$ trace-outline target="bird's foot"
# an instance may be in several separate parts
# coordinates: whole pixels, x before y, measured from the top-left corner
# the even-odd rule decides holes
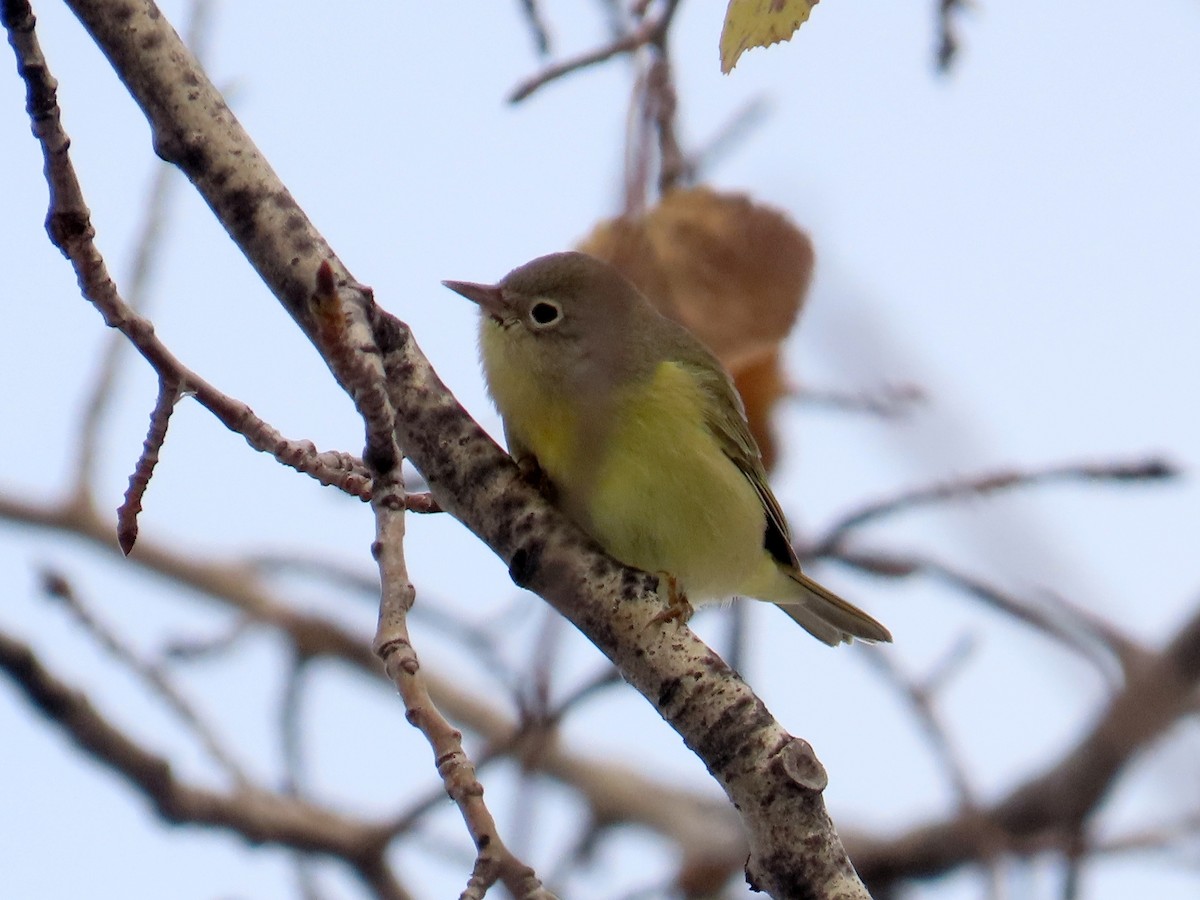
[[[682,624],[687,624],[695,611],[680,586],[678,581],[673,575],[664,572],[659,574],[660,579],[665,579],[668,590],[668,595],[666,607],[653,617],[652,624],[656,625],[676,621]]]

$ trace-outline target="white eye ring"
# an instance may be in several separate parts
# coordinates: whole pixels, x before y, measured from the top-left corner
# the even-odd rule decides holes
[[[529,318],[533,327],[538,329],[550,327],[557,324],[561,319],[562,315],[561,306],[556,302],[545,298],[536,300],[531,306],[529,312]]]

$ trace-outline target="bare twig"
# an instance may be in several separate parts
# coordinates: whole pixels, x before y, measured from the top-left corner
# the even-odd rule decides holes
[[[402,476],[402,455],[396,440],[395,412],[387,388],[381,356],[364,311],[370,308],[369,291],[356,284],[338,284],[332,264],[325,262],[319,266],[312,300],[320,343],[329,351],[331,366],[353,398],[366,426],[366,449],[363,457],[371,469],[373,487],[371,505],[377,528],[372,550],[380,571],[380,600],[378,626],[373,647],[402,698],[408,721],[420,730],[430,744],[446,792],[458,806],[478,855],[464,898],[481,897],[497,880],[502,881],[514,897],[547,900],[552,896],[543,889],[532,868],[517,860],[500,838],[492,815],[485,802],[475,768],[462,745],[461,734],[449,724],[433,703],[407,630],[407,615],[415,599],[415,591],[409,579],[404,551],[405,491]]]
[[[678,97],[676,93],[668,49],[668,38],[673,18],[679,7],[679,0],[664,0],[664,7],[660,15],[660,28],[652,43],[655,53],[647,79],[648,100],[658,136],[659,158],[659,192],[660,196],[694,176],[691,161],[684,155],[677,133],[677,119]]]
[[[165,381],[187,386],[188,390],[227,427],[243,435],[251,446],[318,480],[365,499],[369,496],[369,481],[360,464],[344,454],[319,454],[309,441],[289,441],[253,414],[249,407],[221,393],[182,364],[155,335],[153,325],[124,303],[93,240],[95,233],[69,153],[70,141],[63,129],[56,97],[57,83],[49,71],[34,33],[34,20],[28,4],[19,2],[5,5],[6,24],[18,59],[18,68],[27,85],[27,105],[34,132],[43,149],[50,192],[47,229],[53,242],[74,266],[84,296],[100,311],[108,325],[122,332]]]
[[[884,677],[885,681],[906,699],[930,747],[940,764],[939,768],[945,772],[957,797],[960,810],[966,812],[975,810],[977,803],[965,766],[954,746],[951,738],[936,709],[937,693],[953,672],[959,668],[972,651],[974,644],[967,638],[955,643],[936,670],[919,682],[906,674],[892,655],[877,647],[865,647],[865,657]]]
[[[937,69],[943,73],[947,73],[955,60],[960,46],[956,25],[956,16],[962,13],[968,6],[967,0],[935,0],[937,7],[937,23],[938,33],[936,59]]]
[[[1108,838],[1092,841],[1088,849],[1092,854],[1113,855],[1143,852],[1149,850],[1165,850],[1175,846],[1193,844],[1200,836],[1200,812],[1193,811],[1151,827],[1135,830]]]
[[[215,729],[183,695],[168,677],[162,668],[143,659],[110,628],[95,615],[78,596],[67,578],[60,573],[47,569],[42,572],[42,587],[48,595],[62,602],[78,621],[112,657],[125,666],[149,687],[198,739],[210,757],[240,789],[249,789],[250,781],[244,769],[216,737]]]
[[[863,412],[887,419],[897,419],[909,415],[914,407],[926,400],[925,392],[915,385],[900,384],[869,392],[864,391],[858,392],[816,388],[808,385],[802,385],[789,392],[789,396],[801,404],[824,407],[844,412]]]
[[[644,19],[639,26],[608,43],[578,56],[552,64],[520,84],[511,92],[508,99],[510,103],[519,103],[544,86],[573,72],[601,63],[621,54],[629,53],[649,44],[661,41],[665,35],[679,0],[670,0],[661,14],[653,18]]]
[[[169,641],[161,650],[162,657],[169,660],[187,662],[210,658],[228,651],[247,633],[252,623],[251,619],[245,616],[240,616],[223,632],[210,637],[200,638],[190,636]]]
[[[1126,645],[1110,643],[1110,630],[1098,628],[1094,617],[1079,616],[1077,608],[1066,605],[1043,607],[1014,595],[979,578],[960,571],[944,563],[925,557],[859,550],[839,549],[815,552],[798,547],[801,558],[820,558],[836,560],[859,570],[884,577],[901,578],[922,575],[943,583],[1029,626],[1069,648],[1089,661],[1114,685],[1120,681],[1120,669],[1127,668],[1126,658],[1136,652]]]
[[[308,669],[309,657],[293,654],[287,673],[284,691],[280,704],[279,730],[284,768],[283,791],[290,796],[303,797],[306,772],[302,726],[302,712],[304,691]]]
[[[166,234],[166,226],[172,193],[178,174],[172,166],[158,161],[154,168],[154,176],[145,202],[129,276],[126,297],[131,308],[140,313],[145,307],[149,282]],[[111,401],[120,358],[128,343],[121,335],[112,332],[106,341],[101,361],[89,383],[88,397],[83,405],[75,467],[75,491],[80,498],[91,497],[99,431]],[[193,0],[189,7],[189,21],[184,39],[199,59],[204,59],[203,49],[209,36],[214,4],[211,0]]]
[[[904,491],[896,496],[873,502],[847,514],[833,523],[816,543],[821,553],[837,545],[852,531],[885,517],[935,503],[972,496],[984,496],[1006,490],[1063,481],[1108,482],[1153,481],[1175,477],[1179,470],[1171,463],[1159,456],[1127,462],[1063,464],[1032,470],[1004,470]]]
[[[546,712],[546,721],[556,724],[561,722],[569,712],[576,710],[587,700],[611,687],[621,684],[622,679],[619,670],[609,664],[581,683],[562,697],[557,704],[549,707]]]
[[[550,54],[550,43],[549,34],[537,0],[520,0],[521,9],[534,41],[535,48],[539,56],[543,58]]]
[[[123,553],[128,555],[134,546],[138,530],[138,516],[142,509],[142,500],[158,460],[160,451],[166,436],[170,417],[182,393],[181,385],[166,378],[160,378],[158,394],[141,454],[130,477],[124,499],[117,512],[117,533],[118,543]]]
[[[306,771],[302,725],[302,708],[309,658],[298,654],[293,654],[287,671],[284,690],[280,703],[279,731],[284,771],[282,794],[293,797],[305,797]],[[302,900],[319,900],[321,894],[316,878],[316,874],[311,858],[303,852],[293,852],[291,862]]]
[[[657,192],[659,196],[693,177],[692,164],[681,148],[676,129],[677,97],[672,76],[667,41],[671,21],[678,7],[678,0],[667,0],[661,13],[654,21],[657,27],[645,44],[649,52],[639,69],[634,88],[626,134],[623,215],[640,215],[647,206],[646,196],[651,172],[658,170]]]
[[[676,128],[677,97],[665,43],[666,32],[664,28],[661,39],[655,42],[657,51],[645,79],[647,114],[653,123],[658,139],[658,193],[660,197],[692,176],[692,168],[680,145]]]
[[[754,131],[767,120],[771,112],[771,103],[764,95],[752,99],[742,107],[712,135],[708,138],[705,144],[691,153],[687,168],[693,178],[701,180]]]
[[[557,721],[551,721],[549,715],[559,652],[565,628],[569,627],[555,611],[548,608],[541,611],[539,629],[532,648],[526,673],[518,688],[517,697],[525,745],[535,755],[554,742],[557,736]],[[519,812],[510,828],[511,843],[518,852],[528,854],[537,830],[537,761],[523,758],[514,791],[514,806]]]
[[[422,492],[420,493],[411,493],[406,496],[405,501],[406,509],[410,512],[425,514],[439,513],[444,512],[430,492]]]
[[[425,735],[433,751],[446,793],[458,806],[478,853],[475,866],[463,898],[482,897],[493,883],[501,880],[516,898],[551,898],[532,869],[515,858],[500,838],[492,814],[483,800],[483,790],[477,778],[475,766],[462,748],[461,734],[448,723],[434,705],[407,632],[406,615],[415,597],[402,554],[403,522],[403,485],[394,476],[399,470],[398,465],[390,473],[376,472],[376,493],[372,501],[377,523],[375,549],[382,585],[379,624],[374,647],[404,701],[407,719]]]
[[[75,491],[82,497],[91,497],[95,465],[98,460],[98,441],[100,429],[112,399],[119,359],[130,343],[122,334],[110,333],[105,343],[103,356],[96,372],[89,382],[89,395],[83,406],[75,468],[76,474]],[[145,302],[145,291],[153,261],[157,258],[169,194],[168,189],[177,175],[173,167],[159,163],[145,206],[145,213],[132,269],[128,299],[131,309],[141,312]]]

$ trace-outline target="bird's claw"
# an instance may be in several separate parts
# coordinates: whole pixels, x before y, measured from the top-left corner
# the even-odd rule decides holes
[[[694,609],[674,576],[668,573],[660,573],[660,577],[666,579],[668,590],[667,606],[653,617],[650,624],[657,625],[675,621],[685,625],[694,614]]]

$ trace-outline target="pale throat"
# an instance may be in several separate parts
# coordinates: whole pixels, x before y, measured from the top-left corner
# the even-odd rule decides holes
[[[536,355],[493,322],[485,321],[482,326],[480,343],[487,382],[496,406],[504,420],[508,434],[534,455],[545,474],[560,487],[579,482],[589,435],[596,420],[596,411],[584,393],[574,389],[562,378],[538,365]]]

